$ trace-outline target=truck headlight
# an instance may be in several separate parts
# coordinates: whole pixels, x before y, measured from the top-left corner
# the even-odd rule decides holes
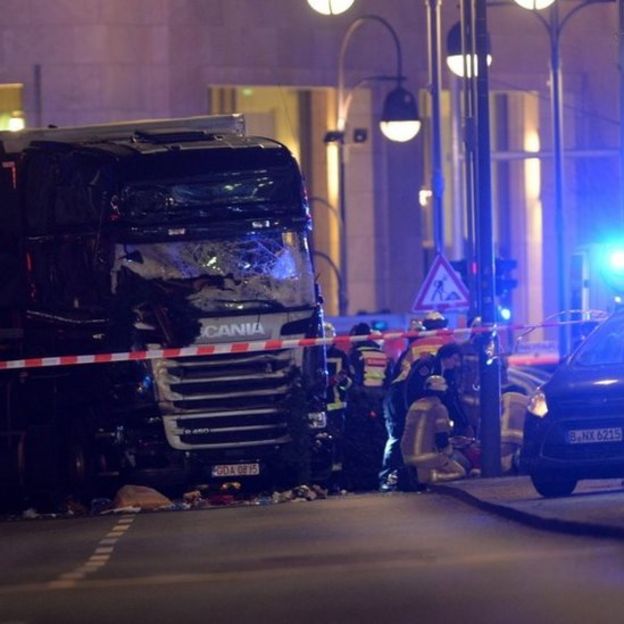
[[[542,390],[537,390],[531,397],[527,406],[527,411],[533,415],[537,417],[542,418],[548,413],[548,407],[546,397]]]
[[[308,414],[308,422],[311,429],[321,429],[326,428],[327,424],[327,419],[326,412],[323,411],[319,412],[312,412]]]

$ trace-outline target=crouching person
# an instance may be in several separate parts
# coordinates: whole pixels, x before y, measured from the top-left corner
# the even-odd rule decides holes
[[[449,438],[452,426],[448,411],[441,398],[447,390],[446,380],[441,375],[432,375],[424,381],[424,396],[412,403],[407,414],[405,428],[401,443],[401,449],[405,465],[416,469],[419,485],[424,486],[430,483],[459,479],[466,476],[466,470],[453,457],[454,451]]]
[[[523,439],[524,422],[529,398],[524,394],[513,390],[504,392],[502,396],[501,425],[501,469],[503,474],[513,474],[518,472],[518,458]]]

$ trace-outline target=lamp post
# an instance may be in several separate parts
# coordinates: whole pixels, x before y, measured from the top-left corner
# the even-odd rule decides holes
[[[401,46],[395,30],[385,19],[376,15],[365,15],[356,19],[348,28],[342,38],[338,62],[338,81],[336,130],[330,131],[325,136],[325,143],[336,143],[338,150],[338,168],[339,208],[341,227],[340,238],[340,272],[342,276],[342,296],[339,301],[339,312],[341,316],[348,313],[348,272],[346,196],[345,178],[346,162],[345,155],[346,147],[345,134],[348,115],[355,89],[364,84],[375,81],[391,81],[396,83],[394,89],[389,92],[384,101],[380,123],[380,128],[385,137],[394,141],[403,142],[411,140],[419,131],[421,126],[415,96],[401,86],[404,81]],[[363,24],[371,21],[380,24],[391,34],[396,50],[396,73],[392,75],[377,75],[363,78],[349,90],[346,86],[345,73],[345,58],[352,36]]]
[[[456,22],[447,33],[446,42],[446,63],[452,74],[462,80],[462,87],[464,114],[464,197],[464,214],[466,229],[466,237],[463,254],[467,262],[467,283],[470,295],[470,303],[468,313],[469,318],[483,315],[483,292],[478,283],[477,270],[480,266],[479,257],[479,240],[485,238],[481,228],[483,222],[477,213],[478,175],[477,153],[478,129],[477,117],[479,108],[477,104],[477,84],[479,60],[476,49],[476,34],[475,9],[470,1],[466,0],[461,4],[461,21]],[[485,33],[483,41],[485,48],[485,64],[488,68],[492,64],[491,44],[489,33]],[[458,97],[453,112],[453,117],[459,116],[460,106]],[[455,159],[455,166],[459,168],[459,158]]]
[[[339,298],[339,305],[341,305],[342,299],[344,295],[343,283],[341,273],[336,264],[330,256],[326,253],[314,250],[312,252],[313,257],[318,257],[324,260],[328,265],[330,269],[333,273],[337,282],[338,286]]]
[[[335,262],[330,258],[328,254],[314,250],[312,254],[322,258],[328,263],[335,277],[337,286],[338,295],[337,299],[339,311],[346,310],[347,302],[344,287],[342,275]],[[314,196],[310,196],[309,201],[310,205],[314,205],[314,203],[318,203],[326,207],[335,218],[339,228],[340,237],[344,229],[344,224],[341,215],[334,205],[322,197]]]
[[[433,203],[433,223],[434,229],[433,238],[436,255],[442,254],[444,249],[444,205],[443,201],[444,185],[442,148],[441,113],[441,37],[440,0],[426,0],[429,61],[429,70],[432,117],[431,157],[432,161],[431,187]]]
[[[453,27],[447,42],[448,52],[456,56],[455,63],[448,63],[453,72],[464,77],[464,113],[465,163],[467,222],[470,228],[468,244],[470,248],[467,254],[471,295],[471,312],[478,311],[486,330],[480,335],[479,361],[482,459],[482,472],[484,476],[498,476],[500,472],[500,368],[497,356],[498,340],[494,326],[496,321],[492,200],[491,193],[488,66],[491,61],[489,38],[487,33],[486,0],[461,0],[462,21]]]
[[[567,299],[568,287],[568,268],[566,260],[566,249],[564,232],[565,224],[563,121],[562,76],[560,52],[560,40],[564,29],[572,17],[582,9],[593,4],[613,1],[611,0],[584,0],[566,13],[563,17],[560,16],[558,4],[555,0],[514,0],[518,5],[533,12],[545,29],[549,38],[550,56],[550,96],[552,128],[554,179],[555,183],[554,205],[555,223],[557,286],[557,301],[560,315],[569,307]],[[561,324],[559,328],[559,356],[567,354],[569,347],[569,328],[567,324]],[[535,11],[550,7],[548,19]]]

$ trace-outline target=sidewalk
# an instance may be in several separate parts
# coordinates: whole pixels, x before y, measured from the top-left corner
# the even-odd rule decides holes
[[[624,537],[624,485],[621,479],[612,479],[580,481],[573,494],[568,497],[547,499],[540,496],[534,489],[528,477],[516,477],[482,478],[439,484],[432,487],[434,492],[452,496],[491,512],[540,528],[579,534],[602,535]]]

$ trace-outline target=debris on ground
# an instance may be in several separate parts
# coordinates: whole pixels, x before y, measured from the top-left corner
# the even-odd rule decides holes
[[[291,489],[280,491],[247,491],[240,482],[231,481],[219,484],[199,484],[178,496],[168,497],[152,487],[128,484],[119,488],[113,498],[99,497],[93,498],[87,506],[72,497],[68,497],[52,511],[43,512],[35,506],[31,506],[22,511],[19,518],[26,519],[61,518],[130,513],[137,513],[149,511],[180,511],[231,506],[259,506],[281,504],[291,502],[306,502],[328,498],[328,496],[349,494],[346,490],[329,490],[317,484],[308,485],[302,484]]]
[[[143,510],[156,510],[171,507],[173,504],[171,500],[156,490],[147,486],[131,485],[125,485],[118,490],[113,501],[113,509],[118,512],[133,512]]]

